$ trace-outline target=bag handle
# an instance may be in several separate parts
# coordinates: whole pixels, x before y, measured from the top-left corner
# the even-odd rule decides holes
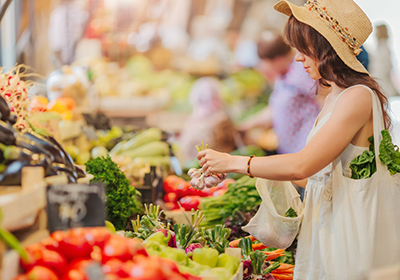
[[[385,170],[385,166],[379,158],[379,147],[381,140],[381,132],[384,128],[384,125],[381,105],[379,100],[374,91],[368,87],[364,85],[357,85],[363,87],[367,89],[371,93],[372,101],[373,125],[374,147],[376,165],[377,169],[377,173],[380,173]],[[339,157],[334,160],[332,169],[333,176],[343,177],[342,170],[342,164]]]

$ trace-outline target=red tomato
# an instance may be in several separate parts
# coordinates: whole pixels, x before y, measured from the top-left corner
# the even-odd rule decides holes
[[[102,252],[102,259],[103,263],[113,258],[116,258],[122,260],[120,261],[125,261],[131,259],[132,259],[132,252],[131,254],[130,249],[128,246],[127,241],[130,239],[125,239],[124,237],[117,235],[112,235],[108,241],[106,242]]]
[[[157,264],[157,260],[152,257],[145,257],[141,258],[137,258],[138,261],[135,263],[133,265],[129,272],[130,276],[136,280],[155,280],[153,279],[162,280],[166,280],[165,276],[164,276],[160,266]]]
[[[28,274],[21,274],[23,275],[19,275],[15,278],[13,279],[16,280],[29,280],[28,276],[26,275]]]
[[[59,243],[53,238],[49,237],[41,241],[40,244],[41,244],[49,250],[58,251],[59,249]]]
[[[170,210],[174,210],[179,209],[179,207],[177,203],[170,202],[166,202],[165,204],[168,209]]]
[[[27,252],[28,256],[28,260],[26,261],[20,259],[20,262],[21,266],[24,270],[26,272],[33,268],[36,264],[37,265],[38,260],[42,258],[42,251],[47,249],[43,246],[39,244],[34,244],[29,246],[28,246],[25,248]]]
[[[114,274],[120,277],[127,277],[130,275],[124,271],[124,262],[121,261],[121,260],[113,258],[113,259],[108,260],[102,267],[102,270],[104,274]]]
[[[186,182],[183,179],[175,175],[170,175],[165,178],[163,186],[164,187],[164,191],[167,193],[171,192],[175,192],[176,188],[176,186],[180,183]]]
[[[136,239],[128,238],[130,239],[125,239],[131,255],[132,256],[139,255],[148,256],[148,255],[141,241],[140,241]]]
[[[38,280],[36,279],[45,280],[59,280],[58,276],[51,270],[48,268],[41,266],[34,266],[27,274],[27,276],[29,280]]]
[[[199,196],[184,196],[186,197],[182,197],[179,202],[186,211],[190,211],[192,208],[196,210],[197,210],[200,203],[200,201],[201,197]]]
[[[200,280],[203,278],[196,276],[192,275],[188,273],[184,273],[183,276],[188,280]]]
[[[97,247],[103,248],[105,243],[111,236],[111,232],[104,227],[95,227],[93,228],[87,229],[84,233],[85,238],[88,242],[94,246],[99,246]]]
[[[88,280],[85,273],[81,271],[74,269],[70,270],[62,277],[62,280]]]
[[[169,277],[171,273],[178,273],[179,275],[179,269],[175,261],[174,261],[170,259],[162,258],[158,258],[158,262],[162,270],[169,280],[170,279]]]
[[[92,251],[93,247],[86,238],[85,235],[88,231],[85,229],[72,229],[67,232],[57,231],[52,234],[52,237],[59,243],[59,247],[58,251],[66,257],[70,261],[79,258],[89,258]]]
[[[173,192],[171,192],[166,194],[165,195],[163,199],[165,202],[176,202],[178,198],[177,194]]]

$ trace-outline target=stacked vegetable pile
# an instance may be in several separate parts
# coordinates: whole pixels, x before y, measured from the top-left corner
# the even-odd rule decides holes
[[[149,165],[164,167],[165,170],[169,170],[170,158],[169,154],[170,154],[169,144],[165,141],[163,141],[163,133],[160,129],[153,127],[137,133],[133,137],[128,140],[124,140],[118,143],[109,153],[113,159],[121,168],[131,182],[139,182],[143,180],[144,174],[149,172]]]
[[[0,95],[0,109],[1,113],[0,128],[0,185],[21,185],[21,180],[22,168],[28,166],[42,166],[45,170],[45,176],[51,176],[64,174],[67,176],[70,183],[76,183],[78,178],[85,177],[85,173],[76,166],[69,155],[57,141],[46,131],[33,127],[33,132],[21,132],[15,129],[12,125],[15,121],[10,113],[10,109],[4,99]]]
[[[46,239],[39,243],[26,247],[28,258],[25,260],[21,260],[21,265],[25,272],[25,274],[18,276],[15,280],[34,279],[51,280],[66,279],[79,279],[83,280],[90,279],[104,279],[108,280],[121,279],[127,279],[146,280],[155,279],[164,280],[179,279],[200,280],[200,278],[179,271],[177,264],[173,261],[156,256],[150,256],[139,240],[124,238],[111,232],[104,228],[77,228],[65,232],[61,231],[57,231],[52,234],[50,238]]]
[[[240,263],[239,259],[224,253],[225,249],[229,246],[228,238],[231,230],[219,225],[212,229],[199,228],[200,222],[204,219],[204,215],[199,211],[192,210],[191,216],[187,218],[189,223],[175,224],[173,230],[169,229],[169,225],[166,225],[160,222],[160,215],[159,206],[150,205],[146,210],[146,214],[139,219],[133,222],[134,231],[124,233],[126,237],[141,238],[148,254],[170,259],[177,262],[181,272],[199,276],[215,276],[221,280],[229,280],[237,270]]]
[[[293,259],[291,253],[281,249],[267,247],[251,236],[247,236],[247,237],[235,240],[229,243],[231,247],[240,247],[244,265],[244,280],[259,279],[273,280],[276,279],[289,280],[293,279]]]
[[[121,171],[116,163],[112,161],[111,157],[107,155],[106,157],[100,157],[91,160],[86,163],[87,172],[90,174],[95,175],[91,182],[103,182],[106,186],[107,193],[106,202],[106,209],[107,219],[114,224],[117,230],[123,230],[125,229],[130,217],[134,214],[141,213],[143,209],[140,201],[138,197],[140,194],[134,187],[130,185],[128,180],[123,172]]]
[[[251,178],[244,176],[235,182],[229,185],[228,190],[221,196],[202,198],[199,208],[204,212],[205,219],[201,226],[209,228],[219,224],[223,224],[232,229],[231,240],[236,237],[246,236],[248,233],[244,232],[241,227],[248,223],[248,222],[255,213],[261,203],[261,199],[255,186],[256,178]]]
[[[205,188],[201,190],[196,189],[191,186],[190,181],[186,181],[183,179],[175,175],[169,175],[164,181],[164,188],[165,194],[163,199],[167,206],[170,210],[174,210],[179,209],[178,202],[180,203],[183,208],[187,211],[193,209],[197,210],[200,203],[201,199],[205,197],[218,196],[223,195],[227,190],[227,186],[231,183],[235,181],[231,179],[226,179],[215,187],[209,188]]]

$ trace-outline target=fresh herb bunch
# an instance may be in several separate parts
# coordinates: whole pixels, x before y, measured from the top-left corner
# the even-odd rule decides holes
[[[227,218],[232,216],[232,214],[238,211],[242,211],[244,213],[251,212],[254,207],[261,204],[261,199],[255,186],[256,178],[250,178],[246,176],[241,178],[234,183],[229,185],[228,190],[225,194],[217,197],[207,197],[202,199],[199,207],[203,212],[205,216],[205,221],[200,225],[209,228],[213,227],[218,224],[223,224]]]
[[[124,230],[127,224],[128,220],[133,214],[142,212],[143,208],[139,199],[140,193],[134,187],[130,185],[128,180],[123,172],[121,171],[116,163],[112,161],[111,157],[108,155],[105,157],[99,157],[86,162],[86,169],[87,173],[91,174],[95,177],[90,182],[101,182],[105,184],[107,192],[106,201],[106,206],[107,220],[113,223],[117,230]]]

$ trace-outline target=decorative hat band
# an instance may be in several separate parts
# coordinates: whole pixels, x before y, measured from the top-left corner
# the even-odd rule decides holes
[[[306,7],[311,11],[317,12],[319,14],[319,18],[327,24],[329,28],[333,30],[342,40],[343,42],[347,44],[355,55],[358,55],[362,50],[356,46],[356,38],[355,38],[348,32],[348,28],[346,27],[342,27],[336,19],[330,16],[326,10],[326,7],[320,7],[317,0],[309,0],[303,5]]]

